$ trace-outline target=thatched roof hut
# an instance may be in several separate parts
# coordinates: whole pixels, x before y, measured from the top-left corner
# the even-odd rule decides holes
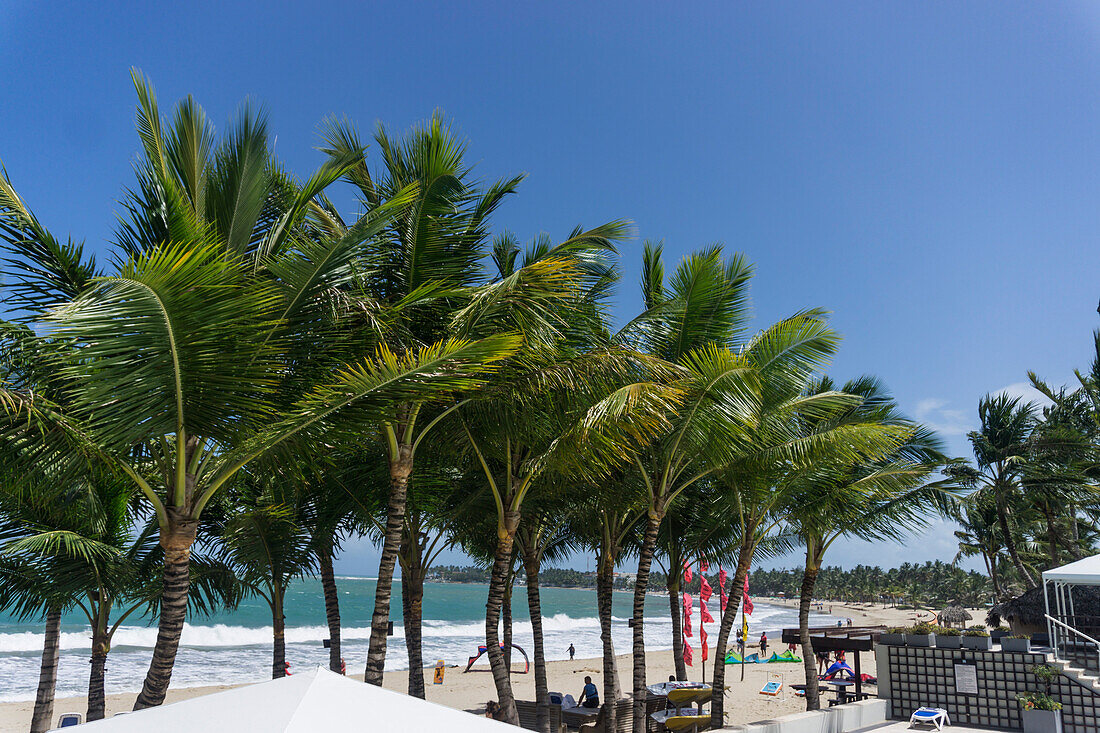
[[[1032,589],[1014,599],[995,605],[991,608],[987,617],[987,623],[994,627],[1000,624],[1003,619],[1015,633],[1030,633],[1047,630],[1045,617],[1046,609],[1042,586]],[[1100,586],[1071,586],[1074,609],[1077,616],[1084,617],[1100,618]]]
[[[944,626],[958,626],[962,627],[974,617],[960,605],[953,605],[942,611],[938,616],[940,624]]]

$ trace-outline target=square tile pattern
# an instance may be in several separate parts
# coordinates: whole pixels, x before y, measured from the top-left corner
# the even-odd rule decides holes
[[[1021,708],[1016,695],[1041,689],[1029,669],[1045,660],[1038,654],[880,646],[877,651],[887,653],[888,685],[879,686],[881,691],[889,690],[893,718],[907,720],[911,712],[921,706],[935,707],[947,709],[953,723],[1007,729],[1022,729]],[[1100,697],[1090,689],[1064,676],[1060,676],[1051,687],[1051,695],[1063,703],[1063,728],[1066,733],[1094,733],[1100,729]],[[956,691],[955,664],[974,664],[976,670],[978,694],[964,694]]]

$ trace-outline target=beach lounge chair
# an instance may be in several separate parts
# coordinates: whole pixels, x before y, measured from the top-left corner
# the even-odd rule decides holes
[[[934,726],[938,730],[942,730],[944,725],[950,725],[950,721],[947,710],[940,708],[921,707],[912,713],[910,720],[910,726],[917,725],[927,725]]]
[[[79,713],[65,713],[59,716],[57,727],[58,728],[72,727],[80,725],[83,721],[83,716]]]

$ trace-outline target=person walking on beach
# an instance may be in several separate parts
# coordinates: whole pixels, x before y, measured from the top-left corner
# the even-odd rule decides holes
[[[581,694],[578,703],[585,708],[598,708],[600,704],[599,699],[598,691],[592,680],[591,676],[585,676],[584,681],[585,683]]]
[[[761,655],[765,655],[767,651],[768,641],[766,633],[767,632],[763,632],[760,638],[759,646]]]
[[[573,644],[571,643],[568,649],[568,652],[570,661],[574,660],[575,652],[575,648]]]

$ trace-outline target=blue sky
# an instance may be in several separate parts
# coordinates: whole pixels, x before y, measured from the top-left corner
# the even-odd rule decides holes
[[[358,3],[69,3],[0,1],[0,159],[23,197],[49,227],[104,248],[137,145],[128,68],[138,66],[153,80],[164,108],[190,92],[222,127],[245,96],[266,108],[279,156],[300,176],[320,164],[315,131],[325,115],[348,116],[368,132],[379,119],[398,131],[442,109],[470,141],[470,156],[485,179],[522,171],[530,176],[496,220],[525,239],[544,231],[560,238],[579,222],[588,226],[621,217],[636,221],[638,240],[624,248],[625,279],[616,298],[619,318],[638,311],[637,278],[642,238],[664,239],[671,258],[713,241],[745,252],[758,268],[752,292],[759,324],[811,305],[827,308],[846,339],[830,373],[842,379],[866,372],[882,376],[908,412],[938,428],[954,454],[968,455],[964,432],[974,426],[976,401],[986,391],[1023,390],[1028,368],[1062,382],[1089,359],[1090,331],[1097,325],[1100,207],[1100,9],[1085,3],[694,3]],[[831,560],[844,565],[949,559],[955,551],[949,528],[938,527],[902,546],[849,542],[835,550]],[[342,572],[372,573],[376,554],[361,546],[344,558]]]

